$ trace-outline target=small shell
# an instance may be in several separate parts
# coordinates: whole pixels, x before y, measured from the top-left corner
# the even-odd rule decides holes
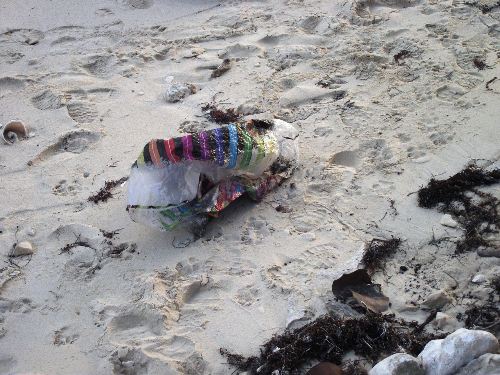
[[[18,139],[23,138],[27,138],[29,133],[27,126],[23,122],[19,121],[11,121],[3,127],[2,135],[3,139],[6,143],[11,144],[15,143]]]

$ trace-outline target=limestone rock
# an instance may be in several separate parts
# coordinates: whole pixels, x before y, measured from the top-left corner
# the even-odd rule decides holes
[[[390,356],[378,363],[369,371],[369,375],[426,375],[422,365],[420,361],[412,356],[404,353],[398,353]]]
[[[462,367],[466,364],[484,354],[489,353],[497,353],[499,346],[498,340],[489,332],[477,330],[470,330],[461,328],[441,340],[433,340],[428,343],[418,357],[422,362],[427,375],[449,375],[454,374]]]

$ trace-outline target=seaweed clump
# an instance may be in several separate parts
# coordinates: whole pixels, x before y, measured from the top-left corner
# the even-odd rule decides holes
[[[352,351],[374,363],[384,356],[399,351],[405,351],[416,356],[430,340],[443,337],[443,335],[436,335],[417,330],[418,324],[414,322],[410,322],[395,319],[393,315],[368,314],[358,318],[343,318],[326,315],[319,317],[305,326],[273,337],[262,346],[260,356],[244,357],[221,348],[220,353],[227,358],[228,363],[241,371],[248,371],[252,374],[271,374],[277,370],[282,374],[298,374],[304,365],[313,360],[325,361],[340,364],[343,356],[348,352]]]
[[[123,177],[118,180],[114,180],[106,181],[104,187],[100,189],[97,193],[88,197],[88,201],[97,204],[100,202],[105,202],[113,196],[112,190],[117,186],[123,183],[128,180],[128,177]]]
[[[208,118],[213,121],[219,124],[227,124],[235,122],[239,120],[240,116],[234,108],[230,108],[226,110],[221,109],[212,104],[208,104],[201,109],[208,112]]]
[[[486,238],[488,234],[498,233],[498,226],[499,218],[498,211],[499,201],[491,194],[480,191],[476,187],[493,185],[500,182],[500,169],[486,171],[472,164],[460,172],[444,180],[431,179],[428,185],[418,190],[418,203],[420,207],[429,208],[436,208],[441,212],[453,215],[464,229],[464,237],[456,243],[456,254],[474,250],[481,246],[487,247],[491,245]]]
[[[394,254],[399,247],[401,243],[401,238],[392,238],[388,240],[380,239],[372,239],[366,247],[365,252],[362,259],[363,264],[370,270],[374,270],[380,268],[383,262],[390,256]]]
[[[462,314],[458,314],[457,318],[464,321],[466,327],[470,329],[479,329],[488,331],[496,336],[500,336],[500,275],[492,279],[489,286],[490,290],[486,301],[471,306]]]

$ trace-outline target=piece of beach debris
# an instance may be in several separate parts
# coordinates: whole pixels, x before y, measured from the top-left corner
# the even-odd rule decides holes
[[[399,247],[401,243],[401,238],[392,238],[388,240],[382,239],[372,239],[365,249],[365,252],[363,256],[362,261],[366,268],[372,271],[381,267],[382,264],[387,258],[395,253]]]
[[[113,197],[112,191],[116,186],[120,185],[129,179],[127,178],[129,177],[122,177],[121,179],[115,180],[105,181],[105,183],[104,187],[99,190],[96,194],[92,195],[86,199],[90,202],[94,202],[96,205],[100,202],[106,202],[108,199]]]
[[[441,340],[433,340],[428,343],[418,357],[422,362],[427,375],[450,375],[454,374],[463,366],[484,354],[489,353],[497,353],[499,346],[498,341],[494,335],[486,331],[474,330],[469,330],[464,328],[460,328]]]
[[[27,138],[29,135],[29,130],[27,126],[21,121],[15,120],[16,121],[11,121],[4,126],[3,127],[2,136],[4,141],[8,144],[13,144],[21,139]]]
[[[165,91],[164,96],[165,101],[169,103],[173,103],[178,102],[184,98],[197,92],[196,85],[185,83],[173,83],[168,85]]]
[[[233,123],[227,126],[168,139],[153,139],[145,145],[131,169],[128,184],[128,195],[127,210],[132,220],[146,224],[165,231],[173,230],[180,225],[189,227],[195,220],[209,216],[215,217],[231,203],[244,196],[258,202],[273,189],[278,187],[290,177],[296,168],[298,153],[298,131],[290,124],[278,119],[270,121],[244,121]],[[196,237],[202,234],[206,221],[200,221],[202,225],[190,226]],[[258,155],[257,159],[252,159],[252,155]]]
[[[342,369],[338,366],[330,362],[321,362],[311,368],[306,374],[307,375],[341,375],[343,374]]]
[[[231,60],[228,58],[227,58],[223,60],[223,61],[218,67],[213,70],[211,74],[211,78],[216,78],[221,76],[231,69]]]
[[[274,336],[262,346],[259,356],[247,357],[232,353],[221,347],[220,352],[227,360],[229,364],[235,367],[240,371],[247,371],[251,374],[270,375],[277,369],[282,373],[295,373],[305,364],[312,360],[327,361],[338,365],[346,353],[352,351],[357,355],[363,357],[372,362],[377,361],[381,356],[398,351],[405,351],[416,356],[429,340],[445,337],[415,330],[418,323],[395,319],[393,315],[381,315],[368,312],[367,315],[357,318],[341,318],[328,315],[321,316],[302,327]]]
[[[33,254],[34,250],[33,245],[28,241],[23,241],[16,244],[11,253],[10,256],[15,257],[29,255]]]
[[[408,354],[404,353],[396,353],[386,358],[377,364],[369,371],[369,375],[425,375],[425,371],[420,360]]]
[[[476,250],[482,246],[486,248],[491,246],[488,237],[492,234],[498,233],[499,213],[498,215],[499,200],[493,195],[476,189],[481,186],[489,186],[500,182],[500,168],[488,171],[474,165],[470,165],[458,173],[444,180],[431,179],[428,185],[418,190],[418,203],[420,207],[429,208],[437,208],[440,212],[451,215],[464,230],[463,238],[456,242],[456,254]]]
[[[368,274],[367,270],[363,269],[359,269],[351,273],[345,274],[333,282],[332,287],[332,292],[341,302],[348,303],[351,297],[360,305],[365,307],[371,311],[378,313],[385,311],[389,308],[389,298],[385,296],[381,293],[380,286],[371,282],[371,278]]]

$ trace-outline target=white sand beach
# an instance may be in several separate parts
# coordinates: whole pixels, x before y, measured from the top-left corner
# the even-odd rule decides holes
[[[257,355],[261,344],[286,328],[297,326],[333,309],[332,281],[359,266],[365,244],[374,238],[402,238],[402,247],[374,277],[392,303],[390,311],[403,318],[423,321],[428,313],[419,307],[432,292],[445,291],[453,301],[439,310],[453,317],[489,294],[488,284],[470,282],[479,273],[488,279],[500,275],[500,260],[497,256],[480,257],[475,251],[454,256],[454,241],[431,245],[432,238],[460,238],[463,229],[442,225],[443,213],[418,207],[415,192],[432,178],[448,178],[472,161],[489,168],[500,166],[500,7],[484,13],[478,7],[495,1],[383,0],[275,0],[271,1],[159,0],[4,0],[0,2],[0,124],[19,119],[29,127],[29,137],[10,144],[0,143],[0,374],[88,375],[113,374],[230,374],[234,371],[218,350],[222,347],[243,355]],[[219,218],[212,220],[204,237],[194,242],[187,231],[160,232],[133,222],[126,211],[126,182],[115,187],[112,199],[96,204],[87,200],[109,181],[125,177],[147,141],[219,126],[204,117],[203,106],[211,103],[225,109],[234,108],[247,119],[267,117],[285,120],[299,129],[300,163],[293,176],[259,203],[242,198],[228,207]],[[173,76],[173,82],[193,84],[197,91],[175,103],[165,102],[164,93]],[[32,242],[35,251],[30,256],[10,257],[14,245],[22,241]],[[232,67],[220,77],[211,78],[212,71],[228,57]],[[76,241],[87,243],[63,252],[65,246]],[[498,184],[486,190],[499,198]],[[402,264],[411,269],[407,274],[399,272]]]

